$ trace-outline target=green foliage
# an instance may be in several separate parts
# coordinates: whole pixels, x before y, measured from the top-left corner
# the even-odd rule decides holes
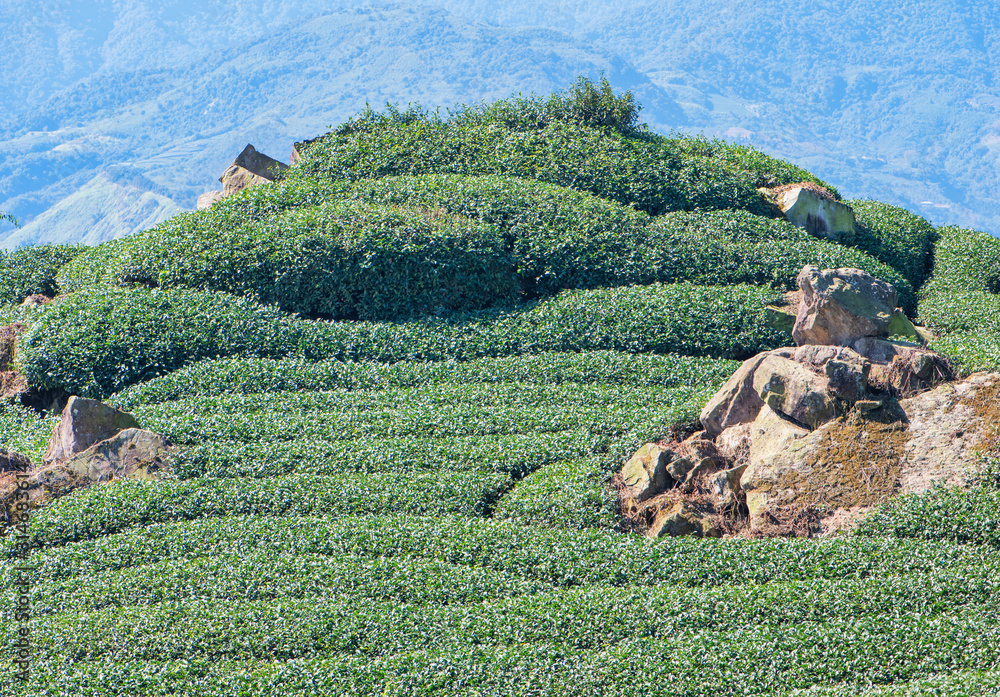
[[[208,356],[248,354],[263,356],[284,356],[294,351],[288,320],[276,309],[222,293],[208,293],[186,290],[153,290],[137,289],[128,291],[81,291],[45,306],[19,341],[18,365],[31,385],[44,389],[60,387],[80,396],[101,397],[143,380],[158,376],[183,365]]]
[[[561,288],[585,288],[666,280],[657,276],[657,270],[643,267],[644,256],[649,256],[647,232],[649,216],[616,203],[564,187],[523,179],[495,176],[423,175],[357,181],[351,188],[350,195],[379,204],[439,209],[499,226],[511,242],[518,275],[529,294],[550,294]]]
[[[356,123],[349,132],[335,132],[310,143],[289,176],[293,180],[303,177],[337,180],[375,179],[395,175],[443,174],[496,175],[528,178],[578,189],[655,215],[672,210],[696,208],[742,208],[768,216],[770,210],[753,185],[753,176],[710,158],[684,157],[672,151],[670,141],[654,138],[627,138],[613,132],[556,120],[537,130],[511,130],[492,123],[447,122],[428,118],[409,120],[372,120]]]
[[[196,444],[183,450],[172,462],[173,472],[181,479],[200,477],[271,477],[299,473],[333,476],[346,473],[451,471],[496,472],[519,478],[549,463],[571,457],[583,457],[608,450],[613,444],[615,436],[594,433],[586,427],[550,432],[462,436],[400,435],[389,438],[380,435],[355,437],[349,440],[328,440],[320,438],[301,438],[273,443],[246,442],[237,440],[214,440]]]
[[[768,155],[750,146],[736,144],[718,139],[709,139],[703,136],[678,135],[674,139],[675,147],[685,154],[712,158],[730,166],[749,173],[752,177],[755,188],[764,187],[771,188],[786,184],[805,182],[812,182],[826,189],[838,199],[840,195],[837,189],[803,169],[790,163]]]
[[[617,96],[605,76],[598,85],[581,75],[567,90],[542,97],[534,95],[527,97],[520,96],[475,106],[462,108],[450,116],[453,121],[460,124],[498,124],[514,130],[532,130],[541,129],[555,121],[613,130],[624,135],[634,135],[642,132],[639,125],[639,114],[641,109],[630,90]]]
[[[188,216],[136,235],[116,247],[117,254],[109,260],[107,252],[97,247],[92,254],[107,261],[108,267],[98,277],[117,285],[176,286],[223,291],[248,296],[288,311],[341,318],[396,319],[414,315],[473,309],[515,301],[521,296],[504,239],[494,227],[436,212],[332,202],[313,206],[293,207],[254,222],[234,224],[231,208],[216,216]],[[274,207],[285,204],[294,194],[279,190]],[[257,204],[263,197],[258,197],[244,204]]]
[[[665,281],[687,280],[705,285],[743,283],[775,287],[785,290],[794,289],[797,275],[805,264],[814,264],[824,268],[854,267],[864,270],[896,287],[905,306],[912,306],[914,302],[912,286],[899,272],[863,252],[813,237],[787,221],[764,218],[742,211],[716,211],[712,212],[680,212],[667,214],[656,219],[650,228],[648,248],[656,251],[660,259],[646,261],[645,266],[662,267]]]
[[[30,409],[11,399],[2,399],[0,403],[0,448],[6,449],[26,455],[35,463],[39,463],[48,445],[54,427],[59,419],[58,415],[43,418]]]
[[[83,248],[79,246],[61,245],[24,246],[12,252],[0,252],[0,305],[21,303],[30,295],[41,294],[51,297],[57,294],[56,275],[60,268],[79,254]]]
[[[857,220],[856,242],[857,246],[900,272],[909,281],[913,288],[919,288],[931,270],[932,254],[937,233],[933,226],[924,219],[901,208],[869,199],[849,201]]]
[[[295,358],[277,360],[250,358],[206,360],[130,388],[112,399],[111,403],[126,409],[189,397],[225,394],[257,394],[277,392],[352,390],[418,386],[447,383],[524,383],[536,385],[587,384],[607,383],[622,386],[700,387],[723,383],[739,365],[735,361],[670,354],[660,355],[638,355],[616,351],[594,351],[583,353],[555,353],[475,359],[463,362],[454,361],[381,363],[374,362],[334,361],[313,362]]]
[[[635,432],[651,437],[661,437],[673,421],[692,421],[716,384],[697,388],[646,388],[643,400],[634,400],[634,390],[628,386],[563,384],[558,386],[503,383],[499,384],[447,384],[413,388],[390,388],[374,391],[336,391],[317,393],[274,393],[266,395],[222,395],[186,399],[132,410],[143,425],[180,444],[196,444],[208,441],[279,442],[302,439],[343,440],[381,436],[386,439],[414,436],[460,437],[562,432],[583,429],[594,434],[616,437]]]
[[[858,535],[890,535],[895,537],[928,540],[945,540],[984,545],[1000,549],[1000,489],[991,481],[965,488],[955,487],[938,487],[926,493],[900,496],[883,505],[880,510],[866,519],[857,529]]]
[[[613,528],[617,522],[617,495],[606,487],[605,483],[611,473],[608,458],[589,458],[556,462],[545,465],[516,484],[501,500],[494,513],[495,518],[512,520],[527,525],[553,526],[571,528],[600,527]]]
[[[949,226],[938,228],[938,235],[934,250],[933,278],[922,292],[927,296],[951,292],[979,291],[989,293],[1000,293],[1000,240],[988,233]]]
[[[522,525],[514,522],[458,516],[424,517],[406,514],[349,516],[340,518],[234,516],[166,523],[106,535],[101,529],[78,535],[58,521],[86,515],[80,507],[72,503],[66,498],[58,514],[47,508],[31,518],[29,536],[38,549],[31,577],[36,583],[182,558],[270,551],[289,554],[358,555],[369,557],[438,559],[457,564],[507,572],[566,587],[594,584],[657,586],[744,586],[793,581],[880,578],[912,573],[951,572],[982,568],[988,571],[998,563],[994,548],[889,537],[807,540],[706,541],[689,538],[672,538],[656,541],[595,528],[572,530]],[[15,555],[15,539],[0,539],[0,559]],[[0,567],[0,587],[12,583],[12,570],[7,566]],[[128,483],[129,489],[155,491],[155,486]],[[63,546],[67,534],[84,541]]]
[[[316,322],[289,319],[273,308],[224,294],[181,290],[127,290],[78,292],[45,308],[20,341],[20,367],[31,383],[45,389],[59,387],[80,395],[102,397],[205,357],[237,356],[280,357],[297,355],[309,359],[400,361],[407,360],[473,359],[478,357],[603,350],[741,358],[784,344],[788,338],[769,326],[763,309],[773,292],[749,286],[656,285],[564,292],[554,299],[530,303],[519,309],[458,314],[446,319],[402,323]]]
[[[95,486],[52,502],[38,518],[46,521],[45,539],[51,544],[92,538],[159,522],[230,516],[346,516],[368,513],[405,512],[412,515],[445,514],[480,515],[490,507],[510,481],[504,475],[469,472],[393,473],[330,477],[301,475],[263,479],[193,479],[181,481],[146,481],[124,480],[112,486]]]
[[[995,331],[968,331],[947,333],[930,344],[933,349],[949,357],[960,369],[962,373],[968,374],[978,371],[993,371],[1000,370],[1000,338]]]

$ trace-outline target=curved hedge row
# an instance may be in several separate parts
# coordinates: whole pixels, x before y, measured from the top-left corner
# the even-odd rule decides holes
[[[769,326],[764,306],[773,298],[773,290],[747,286],[656,285],[564,292],[554,299],[535,302],[513,310],[457,314],[447,319],[403,323],[317,322],[291,319],[276,309],[230,295],[178,289],[87,291],[75,293],[44,308],[20,340],[19,366],[31,384],[41,388],[60,388],[85,396],[103,397],[203,358],[241,355],[260,357],[382,361],[460,359],[558,352],[609,350],[643,353],[671,353],[739,359],[786,344],[787,336]]]
[[[724,382],[740,364],[731,360],[675,355],[638,355],[617,351],[595,351],[582,353],[547,352],[531,355],[482,358],[467,361],[403,362],[388,364],[374,362],[334,361],[313,362],[298,358],[281,359],[235,358],[203,361],[130,388],[115,397],[113,403],[123,409],[197,396],[347,389],[353,390],[395,387],[414,387],[431,384],[499,383],[510,382],[553,385],[566,383],[587,384],[608,383],[619,385],[674,387],[687,386],[696,387]]]
[[[478,309],[519,300],[521,291],[513,272],[514,263],[501,234],[494,226],[437,212],[368,205],[358,202],[332,202],[318,205],[289,208],[254,222],[233,225],[229,215],[184,218],[130,237],[110,250],[94,248],[92,261],[87,253],[65,277],[90,278],[114,285],[131,285],[198,288],[246,295],[288,311],[339,318],[390,319],[449,311]],[[82,271],[86,267],[98,267],[102,262],[105,268],[97,273]]]
[[[858,223],[855,240],[857,246],[900,272],[912,285],[914,289],[919,288],[931,270],[932,258],[937,232],[928,221],[902,208],[869,199],[848,201],[853,209]]]
[[[989,293],[1000,293],[1000,239],[984,232],[951,226],[938,228],[938,235],[934,250],[933,276],[923,291],[924,296],[955,291],[979,291]]]
[[[71,261],[86,248],[82,246],[60,245],[24,246],[12,252],[0,251],[0,305],[18,304],[24,301],[29,295],[41,294],[51,297],[57,294],[58,285],[56,279],[57,273],[62,266]]]
[[[18,366],[31,385],[41,389],[62,388],[74,394],[100,398],[138,382],[153,378],[201,358],[245,354],[277,358],[294,353],[296,346],[291,321],[277,309],[223,293],[208,293],[184,289],[162,290],[82,290],[49,304],[36,315],[27,332],[19,338]]]
[[[647,244],[645,230],[649,223],[649,216],[617,203],[577,190],[527,179],[496,176],[431,175],[397,176],[354,182],[348,195],[376,204],[439,209],[499,226],[510,241],[519,277],[530,294],[550,294],[562,288],[587,288],[608,285],[625,285],[662,279],[641,264],[640,250]]]
[[[862,251],[815,238],[787,221],[764,218],[743,211],[672,212],[657,218],[649,228],[647,249],[650,256],[643,265],[655,272],[660,267],[663,281],[686,280],[705,285],[743,283],[771,286],[788,290],[796,288],[796,277],[804,265],[813,264],[826,268],[852,267],[864,270],[897,287],[902,305],[912,311],[915,301],[912,285],[900,272]]]
[[[302,157],[290,172],[288,178],[311,177],[335,180],[375,179],[395,175],[439,174],[498,175],[529,178],[575,188],[655,215],[672,210],[703,208],[743,208],[767,216],[772,210],[756,190],[755,177],[725,163],[704,156],[683,156],[673,149],[669,140],[655,137],[632,138],[579,124],[554,121],[536,130],[513,130],[494,123],[446,122],[422,117],[409,120],[389,120],[362,122],[312,141],[302,152]]]

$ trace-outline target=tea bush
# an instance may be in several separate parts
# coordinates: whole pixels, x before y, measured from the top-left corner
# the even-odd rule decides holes
[[[652,138],[630,138],[611,131],[556,120],[539,129],[513,130],[494,123],[450,122],[420,117],[409,120],[374,120],[357,122],[350,130],[332,133],[313,141],[301,150],[301,159],[288,175],[291,180],[303,177],[336,180],[378,179],[386,176],[432,174],[498,175],[528,178],[578,189],[655,215],[672,210],[703,208],[741,208],[767,216],[772,211],[753,185],[755,180],[749,173],[707,157],[681,155],[671,150],[669,141]]]
[[[51,297],[57,294],[56,274],[61,267],[75,258],[82,250],[82,246],[64,245],[40,245],[22,247],[12,252],[0,251],[0,305],[19,304],[31,295],[40,294]]]
[[[895,286],[899,292],[901,304],[912,310],[915,300],[910,282],[896,270],[861,251],[816,238],[786,221],[763,218],[743,211],[669,213],[656,219],[649,231],[650,248],[658,251],[659,265],[672,271],[664,280],[685,280],[705,285],[747,283],[789,290],[796,289],[796,277],[804,265],[813,264],[825,268],[849,267],[862,269]]]
[[[617,524],[617,495],[604,485],[615,463],[607,458],[587,458],[547,463],[518,483],[500,500],[493,517],[512,520],[527,525],[555,526],[570,528],[599,527],[614,528]]]
[[[769,326],[764,309],[774,291],[748,286],[655,285],[565,292],[553,299],[529,304],[519,309],[457,314],[445,319],[403,323],[311,322],[290,319],[276,309],[226,294],[177,289],[87,291],[75,293],[45,308],[20,341],[20,367],[31,383],[41,388],[61,388],[83,396],[102,397],[203,358],[239,355],[263,357],[301,356],[308,359],[396,361],[458,359],[543,353],[611,350],[641,353],[671,353],[739,359],[785,344],[787,337]]]
[[[855,243],[872,256],[899,271],[916,290],[931,272],[932,254],[937,233],[934,227],[924,219],[902,208],[869,199],[847,201],[855,213],[857,224]]]
[[[91,253],[106,262],[108,268],[96,276],[117,286],[180,287],[224,291],[253,298],[288,311],[341,318],[397,319],[409,316],[479,308],[519,300],[520,291],[504,239],[496,228],[455,216],[390,207],[375,207],[357,202],[334,202],[281,211],[259,221],[236,224],[229,216],[215,215],[203,220],[193,216],[180,223],[169,222],[117,244],[113,256],[98,247]]]
[[[593,351],[581,353],[544,352],[532,355],[481,358],[460,362],[451,360],[392,363],[336,361],[311,362],[300,358],[273,359],[235,358],[202,361],[130,388],[112,398],[111,402],[123,410],[189,397],[225,394],[259,394],[277,392],[377,389],[395,387],[416,387],[430,384],[517,383],[559,385],[563,383],[591,384],[606,383],[635,386],[692,387],[720,384],[740,365],[735,361],[673,354],[639,355],[616,351]]]

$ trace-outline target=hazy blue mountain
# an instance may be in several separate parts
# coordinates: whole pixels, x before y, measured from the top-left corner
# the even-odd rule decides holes
[[[110,192],[136,200],[153,193],[166,210],[189,207],[247,142],[282,160],[294,140],[317,135],[370,103],[418,101],[433,106],[492,99],[519,91],[544,93],[567,85],[578,73],[594,77],[604,70],[617,88],[631,88],[645,106],[643,117],[658,130],[698,131],[747,142],[813,170],[852,197],[870,196],[905,206],[930,218],[1000,232],[1000,122],[997,83],[1000,13],[986,0],[916,0],[906,3],[819,0],[805,5],[787,0],[695,0],[690,2],[521,0],[490,4],[479,0],[422,0],[404,5],[312,0],[49,0],[0,2],[0,30],[6,50],[0,60],[6,98],[0,105],[0,205],[33,226],[29,233],[2,240],[12,229],[0,226],[0,246],[30,239],[63,239],[69,230],[88,226],[92,238],[115,237],[134,216],[72,222],[66,203],[58,216],[40,216],[84,187],[88,211],[108,210]]]
[[[579,74],[607,74],[617,86],[631,88],[651,109],[673,122],[684,114],[665,92],[612,54],[583,46],[579,41],[551,30],[502,28],[474,24],[436,8],[383,6],[345,10],[293,22],[278,28],[259,26],[262,36],[196,56],[189,65],[157,68],[137,60],[138,69],[127,71],[101,67],[8,121],[0,137],[0,206],[32,225],[31,236],[15,232],[4,244],[9,247],[26,239],[65,239],[64,231],[38,229],[51,220],[41,214],[98,176],[127,190],[135,183],[120,179],[109,166],[123,164],[144,176],[181,207],[192,208],[199,193],[217,186],[215,179],[248,141],[274,157],[287,161],[293,141],[315,136],[370,104],[421,102],[446,106],[502,97],[521,90],[545,93],[566,86]],[[174,44],[154,32],[153,41],[166,64],[177,61],[176,44],[193,32],[172,31]],[[100,239],[124,234],[119,221],[111,217],[105,222],[88,220]],[[91,197],[113,191],[104,185],[89,187]],[[87,204],[90,211],[108,207],[106,201]],[[131,192],[133,199],[148,189],[142,185]]]
[[[476,20],[500,26],[543,26],[560,30],[622,55],[682,103],[688,114],[687,127],[746,141],[811,169],[852,196],[870,196],[902,204],[938,222],[956,222],[1000,233],[1000,177],[996,174],[1000,152],[1000,99],[995,90],[1000,70],[1000,7],[989,0],[818,0],[807,4],[791,0],[637,0],[625,4],[602,1],[521,0],[499,3],[464,0],[441,0],[442,6]]]

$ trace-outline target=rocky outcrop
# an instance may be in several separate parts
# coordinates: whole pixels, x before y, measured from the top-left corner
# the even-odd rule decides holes
[[[288,166],[256,150],[251,144],[247,144],[243,151],[239,154],[230,167],[218,178],[223,185],[223,196],[229,196],[251,186],[274,181]]]
[[[55,462],[34,471],[14,485],[21,491],[22,500],[26,500],[29,508],[39,508],[55,498],[81,488],[122,479],[155,479],[169,470],[170,445],[163,437],[149,431],[133,428],[120,431],[113,436],[94,445],[68,459]],[[0,493],[0,499],[8,506],[13,489]]]
[[[852,269],[821,270],[814,266],[806,266],[799,273],[796,281],[803,295],[791,336],[799,346],[808,344],[846,346],[863,337],[885,337],[896,308],[898,297],[895,288],[863,271]]]
[[[165,438],[153,432],[141,429],[131,415],[97,401],[73,396],[64,408],[60,422],[55,427],[41,467],[32,470],[30,461],[24,456],[0,450],[0,475],[7,469],[8,473],[0,482],[0,516],[12,521],[15,492],[19,492],[19,502],[27,501],[29,508],[38,508],[53,499],[80,488],[127,478],[136,479],[160,478],[169,472],[172,448]],[[15,477],[8,472],[17,472]]]
[[[854,213],[851,207],[833,198],[825,189],[809,183],[801,183],[779,187],[770,192],[771,197],[789,222],[805,230],[814,236],[843,243],[853,241],[856,229],[856,222]]]
[[[199,196],[196,203],[196,210],[205,210],[209,208],[217,202],[225,197],[224,193],[219,190],[214,190],[203,193]]]
[[[257,151],[252,144],[248,144],[219,178],[223,186],[222,191],[215,190],[203,193],[197,200],[197,210],[203,210],[209,208],[218,201],[249,187],[273,181],[289,166]]]
[[[690,534],[704,536],[742,526],[755,534],[812,534],[854,519],[857,513],[900,492],[922,491],[937,482],[960,483],[975,465],[979,447],[996,447],[1000,415],[1000,375],[978,375],[956,383],[947,360],[925,346],[886,339],[895,309],[896,289],[857,270],[804,268],[800,274],[800,304],[796,321],[801,345],[765,352],[745,361],[700,412],[702,431],[682,443],[648,444],[639,454],[657,453],[656,467],[649,457],[630,460],[621,474],[646,472],[637,488],[624,487],[626,510],[633,520],[644,521],[647,535]],[[707,460],[697,471],[691,466],[699,457]]]
[[[56,425],[43,459],[43,465],[48,465],[54,462],[67,460],[73,456],[86,450],[96,443],[109,439],[124,429],[138,428],[139,424],[132,415],[121,411],[95,400],[72,396],[63,410],[60,422]]]

